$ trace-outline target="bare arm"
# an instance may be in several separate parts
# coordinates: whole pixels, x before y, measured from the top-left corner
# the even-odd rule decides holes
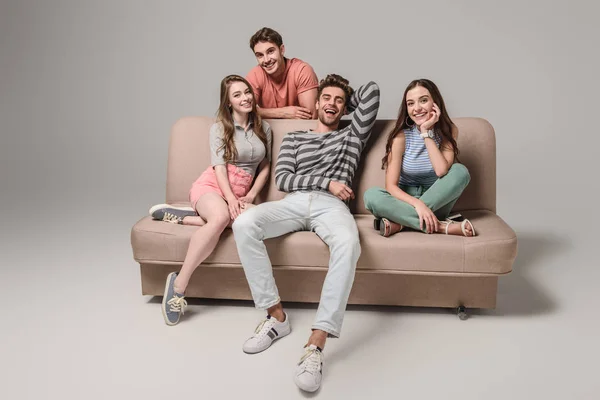
[[[230,186],[228,178],[227,163],[224,157],[223,128],[221,123],[216,123],[211,126],[209,134],[209,142],[211,157],[211,163],[214,169],[218,184],[225,197],[228,201],[235,198]]]
[[[441,149],[438,148],[434,140],[434,139],[426,137],[424,140],[428,153],[429,158],[433,167],[434,171],[438,177],[442,177],[447,174],[454,161],[454,150],[450,144],[451,143],[443,143]],[[439,120],[441,113],[438,105],[434,103],[432,112],[430,113],[430,117],[420,127],[420,132],[423,134],[434,127]],[[458,135],[458,129],[454,126],[452,126],[452,136],[456,142]]]
[[[234,193],[232,192],[228,177],[228,173],[226,164],[222,164],[214,166],[217,182],[226,199],[231,220],[235,220],[241,213],[241,205],[240,201]]]
[[[405,138],[404,134],[400,134],[393,139],[392,148],[388,157],[388,164],[385,176],[385,188],[394,197],[409,204],[414,207],[418,204],[419,200],[404,191],[397,186],[400,178],[403,157],[405,146]]]
[[[317,118],[316,106],[317,94],[317,87],[303,92],[298,95],[298,101],[300,106],[310,110],[312,120]]]
[[[253,202],[256,197],[261,191],[268,180],[270,171],[270,162],[265,158],[260,164],[258,168],[259,172],[255,179],[255,180],[251,188],[245,197],[248,198],[249,202]]]
[[[232,192],[228,177],[227,167],[225,163],[220,165],[216,165],[214,166],[217,182],[227,201],[230,202],[233,200],[237,199],[233,192]]]
[[[277,108],[267,108],[257,107],[258,114],[263,118],[268,119],[279,119],[284,118],[282,110]]]
[[[289,107],[275,108],[267,108],[257,107],[258,112],[261,117],[267,119],[312,119],[312,113],[311,109],[300,106],[287,106]],[[313,102],[313,110],[315,106]]]
[[[452,147],[449,143],[442,145],[442,148],[438,148],[434,140],[430,138],[426,138],[425,143],[431,163],[437,176],[441,177],[447,174],[454,161],[454,152]],[[457,140],[458,134],[458,129],[454,126],[452,130],[452,135],[455,140]]]

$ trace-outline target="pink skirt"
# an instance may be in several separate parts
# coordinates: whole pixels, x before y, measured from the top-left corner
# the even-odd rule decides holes
[[[224,195],[219,187],[213,167],[209,166],[192,185],[189,194],[189,199],[192,206],[195,210],[198,199],[203,195],[207,193],[216,193],[225,199]],[[233,194],[238,198],[245,196],[250,189],[253,180],[253,176],[242,169],[231,164],[227,164],[228,180]]]

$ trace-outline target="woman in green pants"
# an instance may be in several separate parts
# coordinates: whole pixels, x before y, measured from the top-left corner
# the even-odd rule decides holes
[[[431,80],[419,79],[411,82],[405,90],[396,125],[388,137],[385,155],[382,160],[382,169],[386,169],[385,188],[371,188],[364,193],[365,207],[375,215],[374,227],[380,231],[381,235],[387,237],[407,227],[427,233],[440,233],[457,235],[472,236],[476,234],[472,223],[466,219],[460,224],[447,220],[452,208],[470,181],[469,172],[464,165],[455,162],[459,152],[457,146],[458,130],[449,117],[442,97],[438,88]]]

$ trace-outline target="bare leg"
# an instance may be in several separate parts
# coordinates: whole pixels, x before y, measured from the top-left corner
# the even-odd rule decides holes
[[[448,234],[453,235],[464,236],[464,235],[461,229],[460,223],[451,223],[448,228]],[[396,223],[388,220],[390,227],[390,235],[394,234],[402,230],[402,225]],[[440,222],[438,226],[438,230],[434,233],[445,234],[446,232],[446,227],[445,223]],[[465,224],[465,230],[468,237],[473,236],[473,231],[470,224]]]
[[[274,306],[270,307],[267,311],[267,313],[280,322],[284,322],[285,320],[285,314],[281,303],[279,303]]]
[[[328,335],[327,332],[318,329],[314,329],[308,341],[307,345],[311,345],[312,344],[318,347],[323,350],[325,346],[326,340]]]
[[[200,226],[204,226],[206,223],[205,219],[198,215],[199,216],[187,216],[183,218],[182,223],[183,225]],[[251,208],[257,206],[254,204],[246,204],[241,210],[242,213],[247,210]],[[233,224],[234,220],[231,220],[228,226],[229,228]],[[196,207],[196,211],[199,213],[197,209]]]
[[[217,193],[208,193],[200,197],[196,205],[196,209],[200,217],[207,221],[192,236],[183,265],[174,283],[174,288],[176,293],[184,294],[190,279],[196,268],[212,253],[218,242],[221,234],[230,222],[230,217],[227,204]]]
[[[242,214],[249,209],[256,206],[255,204],[247,204],[243,207],[241,207],[241,211],[240,215]],[[226,226],[230,229],[235,221],[236,220],[230,220],[230,223]]]
[[[187,216],[183,218],[182,223],[184,225],[201,226],[205,226],[206,222],[202,217],[198,216]]]

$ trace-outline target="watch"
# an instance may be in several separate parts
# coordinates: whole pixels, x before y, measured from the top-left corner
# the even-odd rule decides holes
[[[424,139],[427,138],[429,138],[434,139],[435,135],[433,130],[429,129],[427,132],[423,133],[420,134],[420,137]]]

